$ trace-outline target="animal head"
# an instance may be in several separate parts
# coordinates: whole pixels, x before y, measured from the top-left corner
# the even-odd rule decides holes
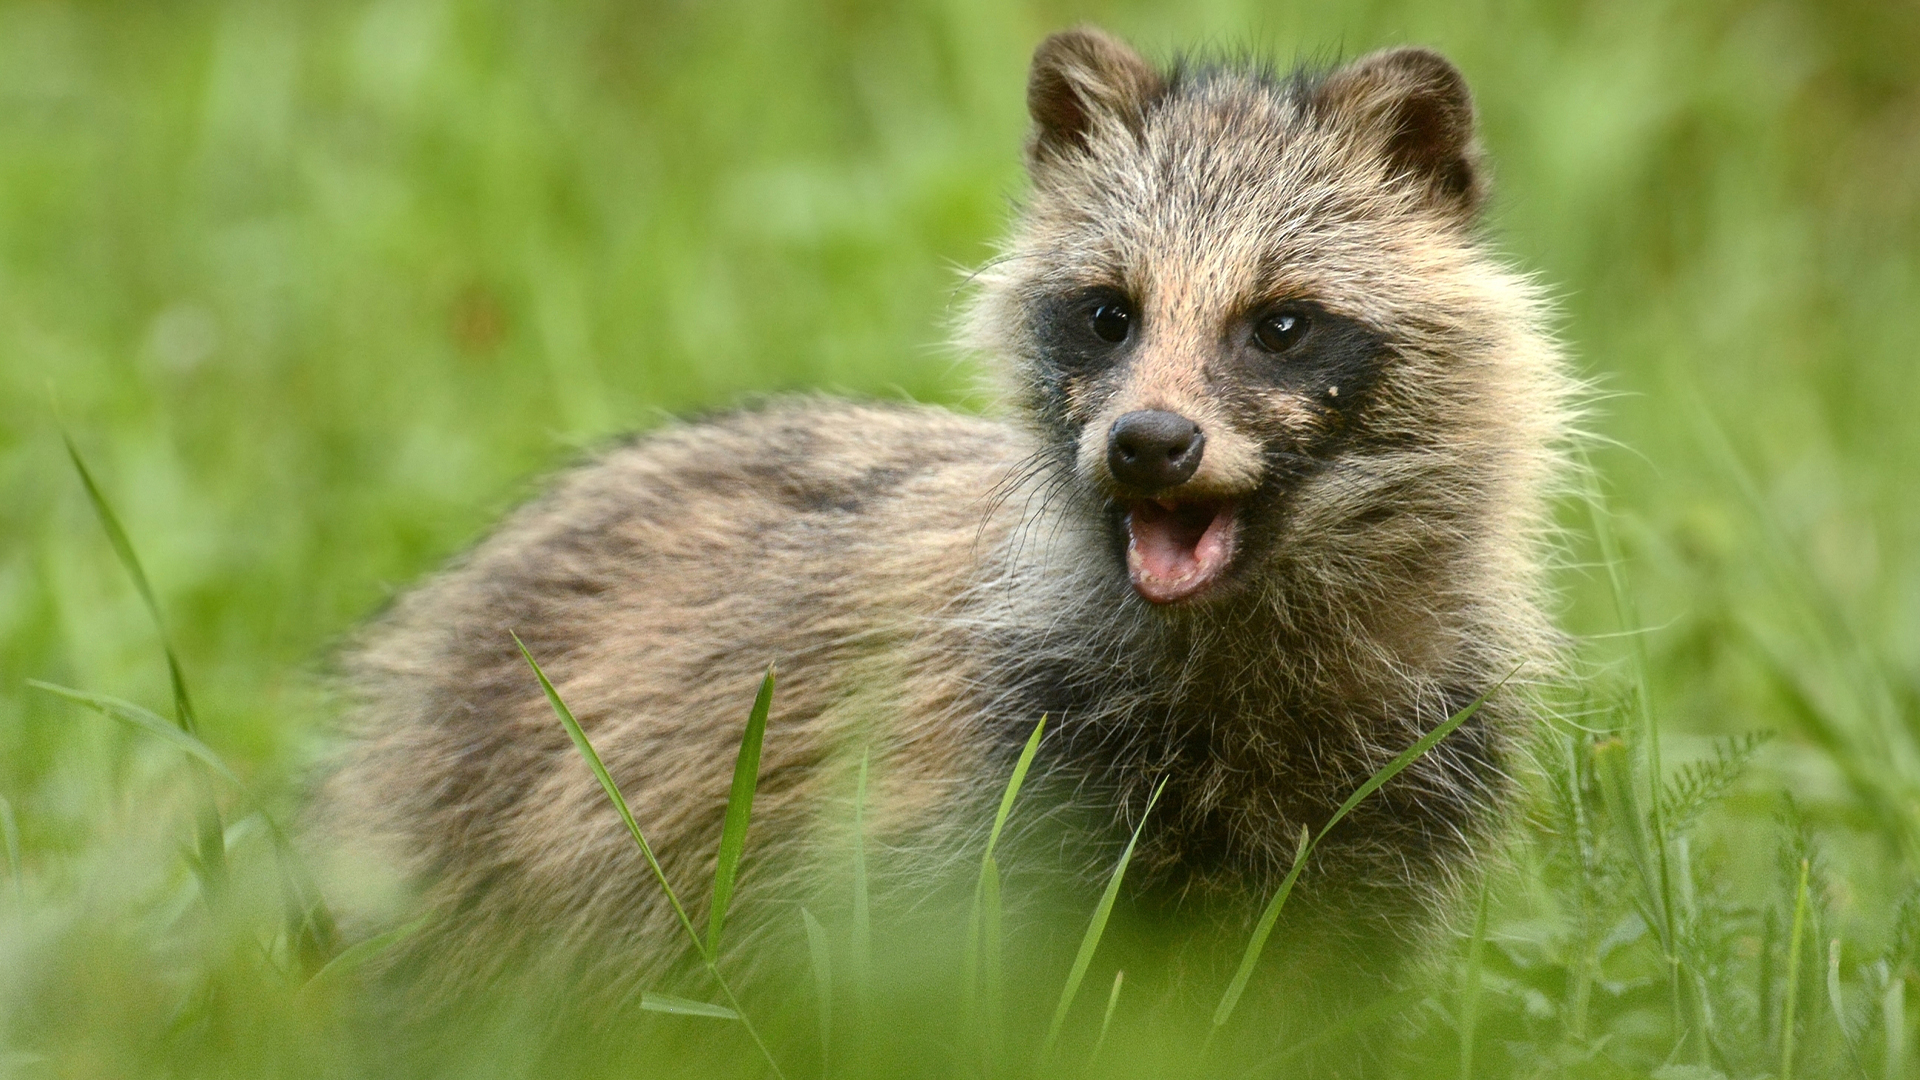
[[[1170,611],[1200,606],[1279,582],[1287,569],[1361,587],[1387,587],[1410,554],[1436,555],[1472,519],[1490,528],[1520,527],[1533,508],[1526,492],[1548,466],[1562,395],[1554,347],[1537,330],[1539,304],[1525,283],[1489,259],[1475,236],[1486,187],[1472,105],[1461,73],[1423,48],[1385,50],[1326,73],[1281,76],[1246,65],[1156,69],[1118,40],[1087,28],[1049,38],[1035,51],[1028,88],[1030,193],[1004,254],[980,274],[970,339],[1010,363],[1015,400],[1047,448],[1042,453],[1064,484],[1097,508],[1116,556],[1139,598]],[[1503,526],[1503,497],[1529,504]]]

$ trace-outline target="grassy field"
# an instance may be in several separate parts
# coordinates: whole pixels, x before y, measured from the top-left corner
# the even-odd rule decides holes
[[[979,407],[976,361],[944,346],[962,268],[983,258],[1018,192],[1024,63],[1044,32],[1093,19],[1159,55],[1222,47],[1319,60],[1409,40],[1440,46],[1476,85],[1498,185],[1488,227],[1502,249],[1553,287],[1580,369],[1596,388],[1590,455],[1601,508],[1569,500],[1564,622],[1583,642],[1564,705],[1586,727],[1546,725],[1530,816],[1437,971],[1355,1024],[1395,1072],[1441,1076],[1918,1076],[1920,910],[1920,422],[1920,6],[1877,0],[1253,4],[917,2],[545,3],[0,0],[0,839],[0,1076],[391,1075],[377,1037],[352,1026],[352,980],[307,987],[298,938],[282,932],[276,848],[258,810],[286,820],[327,719],[316,676],[332,643],[586,446],[673,415],[796,387]],[[67,458],[64,424],[139,551],[196,706],[199,734],[244,786],[150,735],[26,683],[38,679],[173,712],[162,643]],[[895,1019],[915,1073],[1029,1072],[1065,968],[1008,970],[1011,1025],[990,1068],[973,1050],[985,1027],[933,1031],[950,1008]],[[1049,1073],[1227,1074],[1197,1065],[1192,1031],[1116,1022],[1113,1047],[1088,1064],[1115,966],[1097,961]],[[759,1075],[753,1044],[725,1020],[667,1017],[610,1061],[622,1075],[683,1075],[689,1038],[720,1073]],[[820,1072],[811,1012],[768,1022],[788,1075]],[[532,1033],[461,1064],[472,1075],[536,1075]],[[1284,1076],[1311,1057],[1271,1044],[1246,1060]],[[214,915],[200,899],[219,863],[230,879]],[[836,1039],[883,1039],[841,1010]],[[209,798],[228,835],[207,843]]]

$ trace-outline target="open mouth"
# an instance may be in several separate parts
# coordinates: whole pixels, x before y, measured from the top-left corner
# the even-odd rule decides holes
[[[1128,534],[1127,564],[1133,586],[1142,597],[1158,605],[1189,599],[1205,590],[1219,578],[1232,559],[1235,539],[1235,503],[1225,500],[1192,500],[1146,499],[1129,504],[1125,520]]]

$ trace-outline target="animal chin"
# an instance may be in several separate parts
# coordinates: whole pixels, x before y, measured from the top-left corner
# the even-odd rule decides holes
[[[1236,505],[1229,500],[1181,499],[1149,499],[1130,503],[1125,520],[1128,535],[1127,564],[1132,584],[1141,597],[1155,604],[1170,604],[1193,598],[1207,591],[1221,576],[1233,558],[1236,534]]]

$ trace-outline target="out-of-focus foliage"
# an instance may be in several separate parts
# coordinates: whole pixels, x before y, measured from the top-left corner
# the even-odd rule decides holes
[[[268,1042],[309,1068],[334,1060],[247,930],[181,931],[196,885],[182,861],[203,795],[174,750],[24,685],[32,677],[164,708],[172,695],[153,631],[64,456],[58,424],[72,431],[141,553],[196,693],[201,735],[250,785],[244,797],[220,788],[236,858],[230,912],[274,909],[272,844],[253,807],[284,815],[326,717],[314,678],[330,646],[401,586],[462,547],[547,471],[611,435],[768,391],[812,388],[985,407],[981,364],[944,346],[956,297],[1018,198],[1025,59],[1044,32],[1087,19],[1124,33],[1152,54],[1242,50],[1317,63],[1408,40],[1445,50],[1474,83],[1497,179],[1489,233],[1560,298],[1564,333],[1594,389],[1592,467],[1615,513],[1629,594],[1617,605],[1581,505],[1568,502],[1567,624],[1588,639],[1573,699],[1583,725],[1636,730],[1638,681],[1660,726],[1672,810],[1692,815],[1692,835],[1665,841],[1692,874],[1670,951],[1695,959],[1706,1002],[1740,1002],[1726,1032],[1774,1031],[1798,858],[1812,856],[1799,1018],[1829,1016],[1829,939],[1843,1024],[1807,1032],[1805,1075],[1882,1069],[1870,1018],[1912,974],[1912,940],[1894,909],[1920,863],[1920,499],[1920,93],[1920,5],[1889,0],[1188,4],[442,2],[0,2],[0,792],[17,823],[20,875],[0,896],[0,1074],[129,1075],[175,1049]],[[1633,1070],[1671,1009],[1666,974],[1582,966],[1647,946],[1628,834],[1606,824],[1605,739],[1565,731],[1542,750],[1539,808],[1520,874],[1497,891],[1473,963],[1483,1068],[1563,1069],[1565,1050],[1611,1022]],[[1740,780],[1715,773],[1712,738],[1774,729]],[[1772,1044],[1719,1058],[1735,1074],[1779,1067]],[[181,1042],[210,1015],[231,1026]],[[253,1010],[206,1004],[253,993]]]

